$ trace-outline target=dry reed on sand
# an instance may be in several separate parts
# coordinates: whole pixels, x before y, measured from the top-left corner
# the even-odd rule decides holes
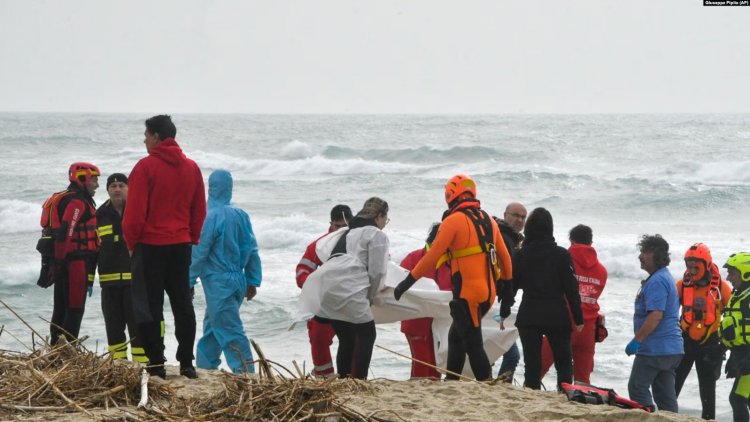
[[[223,374],[223,390],[200,399],[189,401],[173,401],[169,411],[162,410],[157,414],[164,420],[183,420],[187,418],[194,420],[227,421],[232,420],[285,421],[389,421],[374,414],[365,415],[351,408],[337,396],[350,393],[370,393],[374,391],[374,387],[366,382],[352,379],[342,380],[333,379],[323,380],[306,377],[300,373],[295,377],[293,373],[279,364],[267,360],[257,344],[252,342],[258,357],[259,376]],[[281,372],[273,373],[272,364],[291,376],[283,376]]]
[[[0,352],[0,416],[4,417],[19,413],[42,411],[77,411],[91,415],[89,410],[133,405],[137,404],[140,392],[140,368],[134,364],[115,362],[108,355],[100,356],[78,343],[61,342],[53,347],[45,347],[26,354],[15,352]],[[168,385],[161,384],[150,386],[150,393],[154,399],[171,396],[173,393]]]
[[[184,419],[215,421],[245,420],[264,421],[380,421],[388,420],[372,415],[365,415],[347,406],[345,402],[336,397],[340,394],[372,391],[372,387],[365,382],[356,380],[321,380],[277,377],[273,379],[247,376],[240,376],[223,373],[223,391],[198,399],[173,401],[169,409],[161,409],[155,414],[153,408],[148,411],[163,420],[175,421]]]

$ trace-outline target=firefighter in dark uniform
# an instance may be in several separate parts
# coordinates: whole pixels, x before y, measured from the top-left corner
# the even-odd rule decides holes
[[[100,284],[102,288],[101,304],[105,322],[109,351],[114,359],[127,359],[127,342],[125,330],[127,324],[133,362],[149,363],[142,345],[142,339],[138,332],[138,325],[134,322],[131,298],[131,286],[130,257],[122,235],[122,219],[128,190],[127,177],[119,172],[108,176],[106,187],[109,198],[96,212],[97,222],[97,230],[101,243],[97,261]]]

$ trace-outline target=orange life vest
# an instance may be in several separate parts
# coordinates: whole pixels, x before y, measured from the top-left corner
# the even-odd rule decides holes
[[[689,334],[692,339],[704,343],[710,336],[710,335],[717,331],[721,316],[722,310],[721,278],[718,274],[711,271],[711,278],[707,285],[701,286],[696,285],[696,283],[686,284],[684,280],[682,282],[682,315],[680,321],[681,329],[685,332]]]

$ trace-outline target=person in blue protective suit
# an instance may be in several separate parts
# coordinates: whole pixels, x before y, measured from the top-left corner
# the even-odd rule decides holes
[[[210,369],[218,368],[222,351],[231,370],[236,373],[254,372],[253,357],[240,317],[239,309],[243,299],[251,300],[256,294],[256,289],[261,283],[261,264],[257,245],[248,214],[244,211],[230,204],[233,183],[231,174],[225,170],[216,170],[209,177],[208,213],[201,233],[200,244],[193,247],[190,271],[191,288],[195,286],[197,277],[201,279],[206,301],[206,310],[203,327],[203,335],[197,344],[196,363],[199,368]]]

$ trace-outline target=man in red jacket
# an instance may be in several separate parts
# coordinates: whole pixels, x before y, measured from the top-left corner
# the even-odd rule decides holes
[[[192,362],[196,330],[196,322],[189,283],[189,270],[191,254],[191,244],[198,244],[206,212],[206,202],[202,174],[196,163],[186,157],[175,140],[176,128],[169,115],[158,115],[145,120],[145,144],[149,155],[139,161],[130,173],[128,198],[123,219],[123,235],[131,254],[132,296],[135,317],[140,326],[151,374],[166,378],[163,335],[163,311],[164,291],[169,295],[175,323],[175,332],[178,343],[176,357],[181,366],[180,374],[189,378],[198,378]]]
[[[576,276],[579,286],[579,291],[584,320],[584,328],[579,332],[573,331],[571,340],[573,355],[574,377],[575,382],[590,383],[590,375],[594,369],[595,337],[596,321],[600,309],[598,301],[607,281],[607,270],[598,260],[596,251],[592,246],[593,235],[590,227],[583,225],[577,225],[569,231],[569,239],[571,243],[569,250],[572,257]],[[545,337],[542,349],[542,378],[555,360]]]
[[[330,323],[313,319],[308,320],[307,324],[313,365],[312,375],[316,377],[331,377],[335,376],[330,349],[335,333]],[[296,268],[296,281],[299,288],[303,286],[309,275],[317,269],[322,263],[316,253],[316,246],[319,239],[332,232],[347,226],[353,215],[349,206],[340,204],[332,208],[330,214],[330,223],[328,232],[308,245]]]

